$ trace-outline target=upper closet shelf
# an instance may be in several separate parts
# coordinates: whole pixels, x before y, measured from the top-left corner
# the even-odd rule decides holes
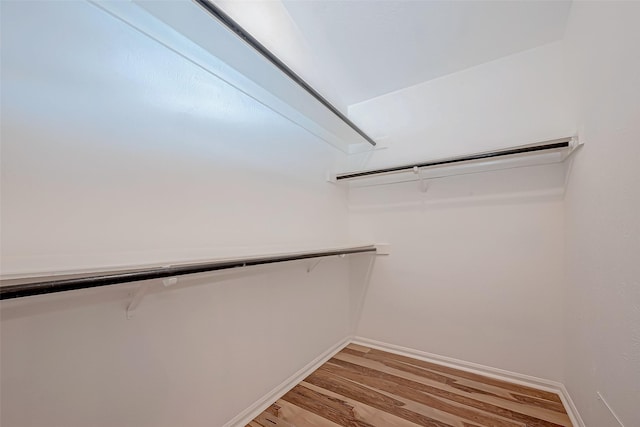
[[[0,280],[0,300],[54,293],[157,279],[165,279],[165,287],[175,283],[178,277],[189,275],[198,274],[270,264],[338,256],[343,257],[347,255],[366,253],[376,254],[377,249],[375,245],[351,245],[290,252],[276,252],[250,256],[228,257],[196,262],[149,266],[133,266],[126,269],[116,270],[96,270],[89,272],[70,272],[45,275],[40,274],[35,277],[25,277]]]
[[[514,168],[556,163],[560,163],[567,159],[581,144],[576,137],[566,137],[532,144],[453,157],[430,160],[378,169],[362,170],[340,173],[329,178],[334,182],[350,182],[354,183],[362,181],[362,185],[372,185],[429,179],[455,175],[459,175]]]
[[[111,16],[124,22],[141,33],[247,95],[347,154],[351,145],[376,144],[371,138],[256,40],[210,1],[205,0],[183,1],[154,1],[134,0],[126,2],[98,1],[89,2]]]

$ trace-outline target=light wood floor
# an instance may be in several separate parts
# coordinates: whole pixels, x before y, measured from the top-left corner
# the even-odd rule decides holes
[[[350,344],[295,387],[250,423],[248,427],[293,427],[340,426],[413,427],[418,426],[441,427],[461,427],[484,426],[498,427],[527,426],[572,426],[560,399],[556,394],[489,378],[482,376],[357,345]]]

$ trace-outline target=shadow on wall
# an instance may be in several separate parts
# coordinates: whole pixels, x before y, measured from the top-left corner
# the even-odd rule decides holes
[[[220,286],[220,282],[232,280],[248,280],[257,275],[267,275],[261,280],[269,280],[268,275],[278,271],[283,266],[275,264],[271,265],[248,267],[240,270],[234,269],[182,276],[178,277],[178,282],[170,287],[164,286],[162,279],[147,280],[85,289],[6,300],[1,303],[1,317],[3,321],[41,314],[70,310],[102,304],[113,304],[119,306],[115,310],[122,313],[123,319],[129,305],[138,291],[142,288],[148,286],[145,296],[151,300],[168,297],[155,294],[165,293],[169,295],[179,292],[190,292],[185,289],[200,286]],[[294,267],[293,263],[287,263],[289,268]],[[144,305],[143,300],[140,305]]]
[[[557,200],[561,200],[564,196],[566,178],[570,168],[570,160],[564,163],[473,173],[462,175],[426,178],[422,181],[415,176],[404,179],[390,178],[387,182],[368,184],[365,180],[351,184],[349,192],[349,206],[351,211],[379,211],[403,209],[408,207],[443,208],[503,204],[504,203],[517,204]]]
[[[416,350],[553,381],[562,381],[562,286],[564,275],[564,222],[563,199],[566,164],[548,165],[431,179],[426,192],[420,192],[419,181],[350,189],[350,231],[352,238],[390,244],[391,255],[377,260],[356,335],[374,340]]]
[[[336,343],[342,341],[350,332],[349,258],[333,257],[322,262],[309,274],[306,262],[281,263],[254,269],[248,268],[240,274],[215,278],[210,274],[194,276],[167,289],[158,280],[131,320],[126,318],[126,308],[139,284],[118,286],[2,302],[2,367],[2,425],[45,425],[48,418],[51,425],[130,425],[133,418],[142,426],[201,425],[222,425]],[[42,402],[33,409],[33,398]],[[78,405],[79,410],[66,410]]]
[[[274,281],[279,275],[298,275],[296,282],[301,285],[312,279],[311,275],[317,264],[345,264],[339,257],[331,257],[269,264],[179,276],[174,284],[164,285],[163,279],[146,280],[72,291],[5,300],[0,303],[2,321],[42,314],[70,310],[104,304],[114,304],[118,306],[116,311],[121,312],[124,319],[127,308],[140,288],[148,286],[144,296],[148,299],[147,304],[152,304],[155,299],[166,299],[177,293],[192,292],[201,293],[216,292],[216,287],[222,289],[231,286],[235,287],[254,286]],[[350,270],[355,269],[358,278],[367,272],[365,267],[352,267],[349,261]],[[368,261],[368,256],[356,257],[355,263],[361,257]],[[204,288],[199,291],[195,289],[189,290],[189,288]],[[145,302],[141,301],[141,305],[144,311]],[[299,274],[306,269],[307,274]],[[207,291],[206,287],[214,288]]]

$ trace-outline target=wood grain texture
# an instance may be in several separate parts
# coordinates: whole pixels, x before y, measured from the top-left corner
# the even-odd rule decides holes
[[[409,427],[416,426],[439,427],[571,427],[571,423],[559,397],[553,393],[507,382],[354,344],[350,344],[305,379],[251,422],[249,427],[316,427],[320,426],[387,427]]]

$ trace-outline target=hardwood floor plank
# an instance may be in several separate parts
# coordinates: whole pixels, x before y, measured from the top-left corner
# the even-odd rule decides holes
[[[341,397],[335,398],[336,397],[331,397],[313,390],[303,385],[298,385],[293,391],[303,397],[313,399],[320,404],[329,408],[347,418],[355,418],[355,408]],[[287,400],[285,394],[284,400]]]
[[[297,427],[290,424],[290,423],[272,415],[271,413],[264,412],[253,420],[263,427]]]
[[[423,378],[439,382],[447,385],[451,387],[472,394],[482,394],[496,398],[506,400],[515,403],[523,403],[527,406],[533,406],[544,409],[561,413],[562,414],[567,414],[561,403],[554,402],[532,396],[522,395],[493,385],[489,385],[453,375],[442,375],[434,372],[427,369],[404,363],[386,360],[381,360],[375,359],[376,362],[382,363],[386,367],[416,375]],[[370,358],[365,358],[362,360],[340,357],[344,355],[354,356],[354,354],[341,352],[334,357],[343,360],[353,361],[358,364],[371,367]],[[430,381],[419,381],[425,384],[432,385]],[[385,370],[382,368],[376,368],[374,364],[374,369]],[[514,410],[518,407],[510,407]]]
[[[447,384],[454,388],[473,393],[477,393],[489,395],[501,398],[515,402],[525,403],[529,405],[554,411],[565,414],[566,412],[561,402],[552,401],[533,396],[525,395],[499,387],[457,376],[451,374],[447,375],[440,375],[425,368],[400,362],[389,360],[376,359],[386,366],[390,367]],[[351,353],[346,353],[352,355],[358,355]],[[361,352],[359,355],[364,356]]]
[[[540,405],[535,406],[521,402],[513,398],[512,394],[502,391],[506,396],[498,395],[466,387],[460,387],[450,382],[446,384],[432,380],[428,377],[418,375],[390,367],[380,362],[361,357],[357,357],[349,354],[339,353],[324,366],[333,363],[340,364],[341,362],[353,364],[371,370],[366,372],[383,373],[406,380],[417,382],[425,386],[422,391],[444,397],[456,395],[463,397],[477,400],[485,404],[498,406],[508,410],[563,426],[571,426],[570,421],[564,410],[562,413],[545,408]]]
[[[393,385],[400,385],[466,405],[470,407],[518,421],[525,422],[527,425],[536,426],[554,427],[563,425],[541,419],[522,413],[474,398],[467,397],[462,392],[458,393],[398,376],[334,358],[318,370],[328,370],[336,375],[342,376],[354,381],[363,383],[375,388],[381,387],[385,387],[389,388]]]
[[[344,348],[346,348],[357,351],[363,353],[367,353],[371,351],[372,350],[368,347],[352,343],[350,343]]]
[[[452,375],[442,375],[424,368],[400,362],[385,360],[378,361],[391,368],[416,375],[420,377],[433,380],[470,394],[482,394],[508,400],[515,402],[529,402],[527,399],[535,406],[552,410],[556,410],[560,407],[560,412],[564,412],[564,408],[559,403],[537,398],[530,396],[517,395],[516,393],[494,386]]]
[[[354,408],[354,412],[357,417],[361,419],[365,419],[377,427],[393,426],[396,427],[415,427],[419,425],[411,422],[395,416],[395,415],[377,409],[373,407],[339,394],[331,390],[314,385],[305,381],[302,384],[311,389],[328,396],[341,398],[348,402]]]
[[[277,402],[281,406],[280,410],[279,417],[297,427],[341,427],[340,424],[337,424],[327,419],[305,409],[281,399]]]
[[[359,356],[364,356],[366,353],[359,351],[347,347],[343,349],[342,348],[341,353],[344,353]]]
[[[522,424],[507,420],[500,417],[492,416],[486,412],[476,410],[481,408],[472,408],[450,404],[447,399],[443,399],[422,392],[409,384],[404,384],[394,381],[389,378],[376,378],[368,376],[366,373],[349,371],[340,367],[334,367],[330,364],[320,369],[326,369],[331,373],[367,386],[386,392],[391,395],[408,399],[422,404],[483,425],[491,425],[497,427],[521,427]]]
[[[510,426],[526,427],[525,423],[514,421],[495,415],[461,405],[454,402],[441,400],[424,394],[431,399],[439,400],[441,401],[434,405],[433,401],[428,402],[429,404],[418,402],[408,398],[402,398],[405,403],[404,408],[412,411],[421,414],[455,425],[459,423],[465,427],[470,426],[493,426],[504,425],[506,422]],[[389,393],[382,391],[383,395]]]
[[[373,425],[355,418],[354,409],[345,402],[334,399],[327,398],[321,394],[301,386],[296,386],[295,388],[283,396],[282,400],[298,406],[342,426],[357,427],[373,427]]]
[[[499,380],[487,377],[477,374],[459,370],[436,364],[378,350],[372,349],[364,357],[375,359],[379,358],[396,360],[413,365],[422,367],[439,372],[450,373],[456,376],[474,380],[498,386],[507,390],[514,391],[522,394],[529,395],[560,403],[562,402],[557,394]]]
[[[471,422],[471,421],[441,410],[414,402],[407,399],[401,399],[403,408],[455,427],[475,427],[479,425]],[[356,408],[356,413],[367,413],[367,419],[372,420],[374,424],[383,427],[390,425],[395,425],[395,423],[386,422],[376,422],[379,418],[383,418],[381,414],[390,415],[360,402],[351,401],[350,403]],[[325,394],[343,397],[331,391],[308,383],[302,383]],[[416,426],[418,424],[402,419],[404,425]],[[525,426],[521,423],[511,423],[515,426]],[[375,418],[370,417],[371,413],[375,413]],[[388,396],[399,400],[397,396]],[[378,390],[377,391],[383,394],[388,394]],[[485,425],[496,425],[494,423]],[[394,417],[395,421],[399,418]]]
[[[277,417],[279,416],[281,407],[279,406],[277,402],[269,406],[265,411]]]
[[[416,427],[420,425],[375,408],[360,402],[355,401],[340,395],[330,390],[318,387],[310,383],[302,382],[305,386],[329,396],[340,397],[346,400],[354,407],[356,415],[361,419],[366,419],[377,427]],[[424,414],[432,418],[450,425],[454,427],[469,427],[471,425],[456,417],[451,416],[450,414],[442,413],[435,409],[429,412]]]
[[[305,381],[325,389],[333,390],[342,395],[365,404],[392,414],[422,426],[431,427],[452,427],[452,426],[421,414],[415,413],[404,408],[404,403],[399,400],[391,398],[381,393],[351,381],[327,372],[320,368],[308,377]]]
[[[550,410],[566,415],[566,411],[562,403],[556,402],[552,402],[547,400],[541,399],[535,397],[522,395],[515,393],[510,394],[514,400],[528,405]]]
[[[414,427],[418,426],[433,427],[572,427],[560,398],[556,394],[471,373],[354,344],[350,344],[342,350],[248,424],[247,427]]]

